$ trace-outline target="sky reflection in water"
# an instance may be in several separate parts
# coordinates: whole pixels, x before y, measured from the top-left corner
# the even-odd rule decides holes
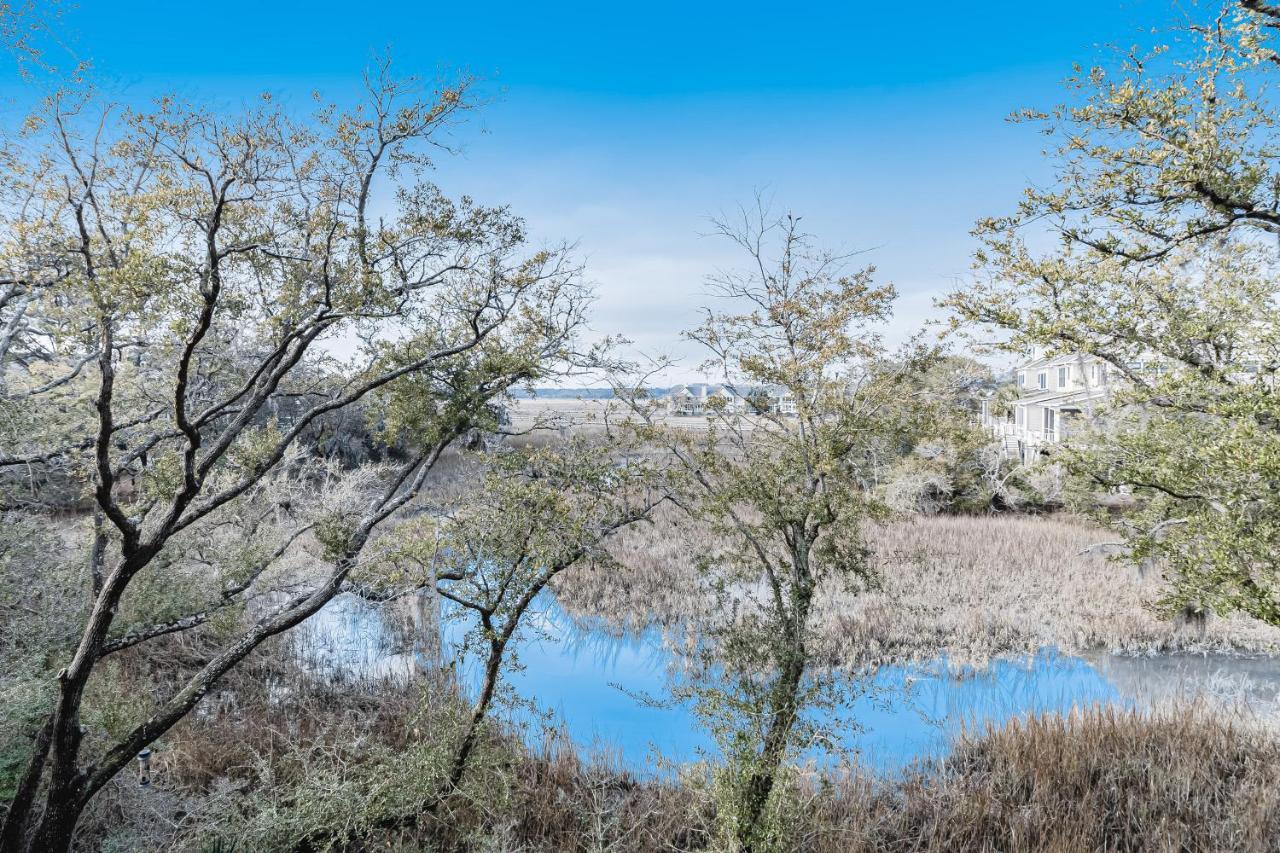
[[[664,647],[657,631],[621,636],[577,626],[550,601],[537,615],[541,636],[525,643],[518,652],[523,669],[509,674],[507,682],[522,698],[533,698],[559,722],[579,745],[612,753],[636,770],[652,769],[652,750],[675,762],[696,760],[712,743],[687,707],[656,707],[638,700],[637,695],[666,696],[674,655]],[[920,757],[943,754],[949,736],[962,724],[976,726],[1035,711],[1067,711],[1071,706],[1128,700],[1087,661],[1046,651],[1029,660],[998,660],[983,672],[952,675],[941,662],[928,667],[885,667],[872,677],[873,689],[840,710],[834,724],[846,749],[857,751],[863,764],[891,772]],[[308,625],[304,643],[309,664],[321,671],[356,676],[404,676],[431,662],[430,642],[422,642],[423,623],[344,595],[335,600]],[[458,622],[446,620],[446,640],[456,640],[464,629]],[[517,709],[507,714],[527,723],[532,715]],[[856,720],[861,727],[841,726],[839,720]],[[469,670],[463,680],[475,680]]]

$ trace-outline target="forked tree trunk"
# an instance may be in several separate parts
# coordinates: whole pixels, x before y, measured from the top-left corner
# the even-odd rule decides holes
[[[42,811],[37,815],[34,803],[37,790],[33,785],[24,809],[9,808],[0,853],[69,853],[79,819],[93,796],[130,762],[137,751],[165,733],[188,714],[216,682],[264,640],[291,628],[315,613],[332,598],[352,568],[368,533],[359,534],[326,582],[302,602],[263,621],[220,654],[153,716],[100,758],[88,771],[79,766],[81,740],[80,711],[84,688],[93,668],[83,662],[98,658],[110,616],[98,617],[105,606],[100,598],[82,644],[70,666],[60,675],[58,702],[47,726],[51,738],[47,754],[38,749],[29,763],[23,783],[30,777],[38,781],[41,770],[48,768]]]

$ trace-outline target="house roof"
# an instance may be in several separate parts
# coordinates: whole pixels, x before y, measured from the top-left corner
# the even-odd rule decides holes
[[[697,383],[690,383],[686,385],[675,386],[668,390],[667,396],[671,397],[688,396],[693,397],[712,396],[718,394],[724,394],[732,396],[737,396],[736,392],[729,386],[721,384]]]
[[[740,389],[731,384],[720,383],[716,384],[708,383],[688,383],[690,384],[673,386],[667,393],[667,397],[690,396],[694,397],[720,395],[738,398],[760,395],[771,397],[783,397],[790,394],[789,390],[779,385],[772,385],[756,386]]]
[[[1072,366],[1076,364],[1082,359],[1086,361],[1095,361],[1097,357],[1078,353],[1063,353],[1055,356],[1034,359],[1017,367],[1017,371],[1029,371],[1053,367]]]

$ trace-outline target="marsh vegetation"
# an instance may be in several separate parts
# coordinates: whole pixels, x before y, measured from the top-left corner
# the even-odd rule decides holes
[[[1027,655],[1048,647],[1067,653],[1103,651],[1137,655],[1178,651],[1273,655],[1280,650],[1280,628],[1234,612],[1212,617],[1202,625],[1186,623],[1158,606],[1168,587],[1159,570],[1138,568],[1095,546],[1110,541],[1114,535],[1089,519],[1067,513],[917,517],[869,526],[866,538],[883,581],[881,587],[849,596],[835,585],[820,595],[816,618],[819,654],[830,662],[852,666],[932,659],[944,653],[958,665],[979,665],[997,655]],[[610,546],[625,570],[601,574],[593,583],[558,590],[559,601],[575,613],[603,613],[633,628],[653,624],[675,627],[714,616],[715,601],[688,595],[694,570],[688,559],[690,541],[704,541],[709,532],[672,512],[659,512],[652,523],[621,533]]]

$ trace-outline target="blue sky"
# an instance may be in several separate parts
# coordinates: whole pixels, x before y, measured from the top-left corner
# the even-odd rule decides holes
[[[1103,43],[1132,44],[1172,15],[1169,0],[942,3],[586,3],[276,2],[163,3],[140,0],[82,0],[60,22],[69,50],[92,61],[106,87],[131,100],[170,90],[232,106],[265,89],[304,106],[313,88],[339,99],[349,94],[373,51],[389,48],[400,71],[427,74],[461,68],[481,76],[490,103],[460,134],[463,153],[439,163],[438,183],[488,203],[507,203],[526,218],[538,240],[575,241],[601,294],[595,322],[601,332],[628,334],[645,350],[688,357],[676,333],[693,321],[706,273],[736,261],[726,247],[705,236],[709,216],[752,198],[757,189],[805,217],[809,230],[834,249],[869,249],[864,258],[901,292],[894,337],[902,337],[934,313],[931,300],[968,274],[973,220],[1010,209],[1026,182],[1048,179],[1036,131],[1004,121],[1014,108],[1052,105],[1073,62],[1096,59]]]

